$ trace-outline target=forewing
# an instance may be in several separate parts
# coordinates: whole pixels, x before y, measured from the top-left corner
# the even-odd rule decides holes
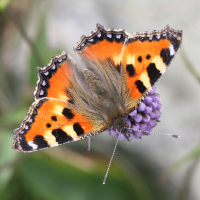
[[[75,45],[74,49],[75,51],[81,59],[85,62],[87,66],[91,63],[92,63],[100,68],[104,66],[98,66],[101,65],[101,63],[109,61],[119,70],[120,66],[122,50],[123,45],[125,40],[128,36],[128,32],[127,34],[124,30],[105,29],[102,25],[98,24],[97,23],[97,27],[95,31],[91,34],[87,36],[82,36],[81,40]]]
[[[43,68],[37,68],[38,74],[38,79],[36,88],[34,93],[35,101],[30,108],[29,111],[19,127],[13,131],[14,135],[14,139],[13,148],[20,151],[29,152],[55,146],[61,144],[78,140],[97,134],[107,128],[107,124],[101,118],[94,108],[94,102],[90,97],[91,92],[90,91],[82,71],[78,69],[74,61],[67,53],[63,52],[61,55],[53,57],[48,65]]]
[[[164,72],[179,49],[182,41],[182,31],[177,31],[172,29],[167,25],[165,28],[160,31],[137,33],[130,36],[125,42],[123,50],[122,62],[123,82],[123,91],[122,95],[125,97],[125,101],[126,113],[129,113],[136,108],[141,101],[144,97],[151,89]]]
[[[45,97],[50,97],[62,100],[62,101],[71,102],[72,100],[69,93],[68,92],[67,88],[69,87],[70,83],[70,79],[73,79],[73,74],[75,69],[76,70],[77,69],[76,65],[74,61],[67,53],[64,52],[58,56],[53,57],[48,65],[42,68],[37,68],[38,74],[38,79],[36,88],[34,94],[35,99],[39,99]]]
[[[105,29],[102,25],[97,24],[96,30],[90,35],[86,36],[82,36],[80,42],[75,45],[74,49],[78,56],[85,64],[87,68],[97,76],[103,86],[108,92],[110,96],[109,98],[113,98],[118,99],[121,97],[121,73],[120,75],[121,67],[122,51],[125,40],[127,39],[129,34],[123,30]]]

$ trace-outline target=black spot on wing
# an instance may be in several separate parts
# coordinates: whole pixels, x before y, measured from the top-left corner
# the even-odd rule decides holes
[[[50,147],[42,135],[36,135],[34,138],[33,143],[39,146],[38,147],[37,149],[40,149]]]
[[[71,119],[75,116],[72,112],[72,110],[68,108],[64,108],[62,112],[62,113],[66,118]]]
[[[51,118],[53,121],[57,121],[57,117],[55,116],[51,116]]]
[[[148,54],[147,56],[146,56],[147,61],[148,60],[152,57]]]
[[[133,64],[127,64],[126,66],[126,70],[128,74],[129,77],[133,77],[135,73],[135,70]]]
[[[155,85],[154,84],[159,78],[162,74],[160,72],[156,67],[155,63],[150,63],[148,67],[147,68],[147,72],[150,79],[151,86]]]
[[[46,125],[47,128],[50,128],[51,126],[50,122],[49,124],[48,122]]]
[[[170,52],[169,48],[165,49],[162,49],[160,53],[160,55],[163,61],[166,65],[169,65],[170,62],[173,57],[174,56],[170,56]]]
[[[72,141],[73,140],[72,137],[71,137],[65,132],[61,129],[55,129],[52,131],[52,135],[54,135],[56,139],[56,143],[57,141],[59,145],[60,144],[64,143],[68,141]]]
[[[147,88],[143,85],[143,83],[141,80],[137,80],[135,83],[136,86],[140,93],[144,93],[145,92]]]
[[[138,62],[141,63],[142,61],[142,57],[140,55],[138,58]]]
[[[73,123],[73,128],[77,135],[80,136],[85,133],[84,132],[84,131],[79,123],[75,123],[74,125]]]
[[[171,41],[173,46],[174,46],[175,51],[177,51],[179,48],[181,43],[182,42],[175,37],[172,37]]]
[[[29,146],[26,140],[24,135],[23,135],[21,136],[20,137],[20,146],[22,147],[23,151],[31,151],[34,149],[30,146]],[[17,146],[18,148],[18,145]]]

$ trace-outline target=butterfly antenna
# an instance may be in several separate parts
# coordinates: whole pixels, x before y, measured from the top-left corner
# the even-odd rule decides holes
[[[111,164],[111,163],[113,159],[116,149],[119,139],[118,137],[113,151],[113,152],[108,166],[107,171],[104,178],[103,183],[104,185],[106,182],[107,177]]]
[[[130,129],[134,131],[141,131],[145,133],[152,134],[157,134],[161,135],[170,136],[176,138],[180,138],[180,136],[178,135],[167,134],[155,132],[149,132],[144,130],[140,130],[129,128],[127,129]]]
[[[87,151],[90,151],[90,137],[88,137],[88,147]]]

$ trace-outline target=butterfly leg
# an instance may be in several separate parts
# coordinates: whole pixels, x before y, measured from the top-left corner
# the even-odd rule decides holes
[[[125,138],[129,141],[131,140],[129,139],[130,137],[130,133],[128,129],[127,128],[123,128],[120,132],[124,134]]]

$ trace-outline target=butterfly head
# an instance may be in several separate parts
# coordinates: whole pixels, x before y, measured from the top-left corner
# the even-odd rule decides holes
[[[131,140],[129,140],[130,136],[130,133],[128,129],[129,127],[128,123],[126,121],[126,116],[120,116],[118,117],[114,120],[113,127],[116,128],[117,132],[124,134],[125,138],[129,141]]]

